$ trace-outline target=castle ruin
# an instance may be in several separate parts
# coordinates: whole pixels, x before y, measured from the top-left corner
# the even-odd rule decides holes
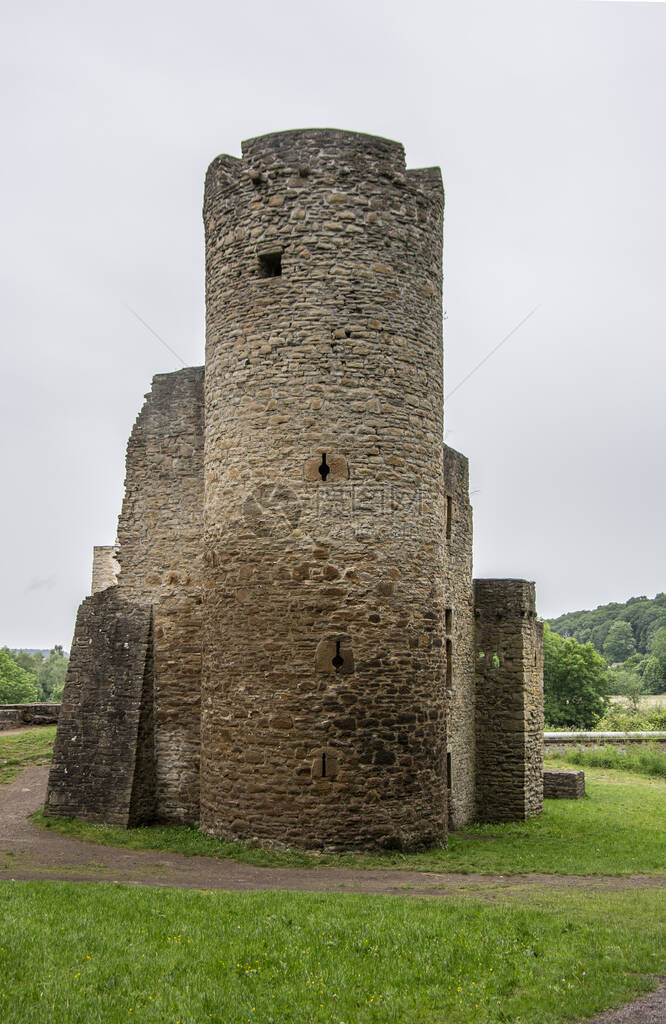
[[[443,444],[442,247],[444,196],[439,168],[407,170],[402,146],[386,139],[342,131],[308,130],[272,134],[244,142],[241,159],[220,155],[207,170],[204,204],[207,321],[205,366],[156,376],[128,442],[125,493],[116,546],[95,548],[93,592],[79,608],[48,788],[46,812],[129,826],[142,822],[188,822],[225,839],[326,849],[413,848],[446,842],[447,830],[475,821],[517,821],[539,813],[542,803],[542,632],[535,613],[534,584],[519,580],[472,580],[472,523],[466,458]]]

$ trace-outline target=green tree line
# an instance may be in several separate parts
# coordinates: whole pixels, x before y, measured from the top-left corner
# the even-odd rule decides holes
[[[654,653],[655,637],[660,630],[666,628],[666,594],[661,593],[650,599],[644,596],[630,598],[627,602],[606,604],[595,609],[566,613],[556,618],[547,620],[552,630],[566,638],[572,637],[582,644],[591,642],[596,649],[610,664],[623,663],[637,655],[643,658]]]
[[[69,661],[60,645],[56,645],[45,658],[41,652],[13,651],[7,648],[0,649],[0,704],[33,703],[43,701],[57,701],[61,699]]]
[[[607,712],[608,696],[612,694],[623,695],[637,713],[641,695],[666,693],[666,594],[658,594],[655,598],[635,597],[623,604],[613,603],[591,610],[568,613],[545,622],[544,655],[544,676],[546,720],[550,725],[590,728]]]

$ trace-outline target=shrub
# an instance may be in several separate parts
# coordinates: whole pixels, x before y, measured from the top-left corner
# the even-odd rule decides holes
[[[618,703],[610,706],[595,726],[595,731],[666,731],[666,708],[653,707],[634,710],[630,710]]]
[[[6,650],[0,648],[0,704],[7,704],[30,703],[38,700],[38,689],[33,676],[19,666],[15,662]]]

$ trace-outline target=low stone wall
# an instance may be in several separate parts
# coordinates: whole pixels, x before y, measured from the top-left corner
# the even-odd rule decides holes
[[[545,732],[544,737],[544,756],[559,756],[567,750],[582,749],[596,749],[603,746],[614,745],[621,751],[636,744],[644,743],[651,743],[656,744],[659,750],[666,752],[666,731],[654,732]]]
[[[544,799],[578,799],[585,796],[585,773],[581,770],[544,769],[543,774],[543,793]]]
[[[48,725],[57,724],[61,705],[57,703],[35,703],[31,704],[0,705],[0,731],[9,730],[31,725]]]

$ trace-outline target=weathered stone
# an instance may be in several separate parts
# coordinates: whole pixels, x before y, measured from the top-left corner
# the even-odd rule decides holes
[[[579,799],[585,797],[585,773],[581,770],[543,769],[543,799]]]
[[[521,580],[475,580],[476,648],[476,741],[477,815],[483,821],[503,821],[520,820],[541,813],[543,797],[543,625],[536,618],[534,585]]]
[[[116,585],[120,567],[116,557],[118,549],[114,546],[94,546],[93,551],[93,561],[91,595]]]
[[[0,731],[10,730],[27,725],[48,725],[57,724],[61,707],[61,703],[51,702],[12,705],[4,704],[0,706]]]
[[[212,163],[206,179],[207,321],[204,427],[204,369],[157,375],[128,443],[126,490],[118,531],[118,580],[111,548],[97,549],[94,589],[100,589],[100,626],[112,648],[82,657],[93,614],[85,601],[73,646],[80,654],[68,687],[90,714],[89,762],[96,743],[104,766],[108,739],[118,743],[119,775],[108,813],[128,822],[151,806],[157,820],[198,822],[205,831],[233,839],[328,848],[412,848],[446,841],[447,823],[458,828],[476,817],[521,818],[540,809],[540,632],[534,621],[532,585],[521,581],[472,581],[472,524],[466,458],[443,445],[441,304],[443,192],[438,168],[406,171],[402,146],[387,140],[345,132],[311,130],[266,136],[244,143],[242,160],[222,155]],[[106,727],[113,703],[99,688],[104,663],[118,671],[115,642],[132,635],[139,609],[151,611],[154,623],[140,699],[136,674],[116,691],[118,731]],[[82,781],[80,812],[105,815],[98,791]],[[50,813],[58,813],[64,786],[54,773]],[[113,624],[112,602],[125,609]],[[72,729],[71,705],[61,735]],[[69,755],[61,744],[62,772]]]
[[[124,827],[155,819],[155,771],[153,751],[153,674],[150,606],[131,603],[122,598],[117,587],[111,587],[86,599],[79,608],[49,778],[45,814],[72,816],[95,822],[106,822]]]

